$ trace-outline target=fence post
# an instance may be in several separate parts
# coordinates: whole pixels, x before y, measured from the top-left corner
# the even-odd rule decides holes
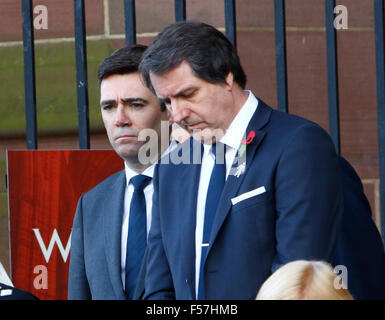
[[[380,183],[380,200],[381,222],[382,237],[385,245],[385,48],[384,8],[384,0],[374,0],[375,31],[376,57],[376,68],[377,90],[378,125],[378,137],[379,159]]]
[[[328,90],[329,121],[329,132],[334,143],[337,153],[340,154],[340,142],[339,107],[338,85],[337,46],[336,31],[334,27],[334,21],[335,17],[334,12],[335,4],[335,0],[325,0],[326,35],[327,53],[327,68]]]
[[[79,140],[80,149],[90,149],[89,124],[89,112],[88,89],[87,63],[86,42],[85,12],[84,0],[74,0],[74,11],[75,33],[76,68],[76,80],[77,92],[78,114]]]
[[[135,44],[136,42],[136,25],[135,4],[135,0],[124,0],[124,4],[125,26],[125,34],[126,44]]]
[[[24,65],[25,100],[26,120],[26,131],[27,149],[37,149],[37,131],[36,108],[36,98],[35,75],[34,41],[33,16],[33,9],[32,0],[22,0],[22,17],[23,39]]]
[[[277,91],[277,95],[278,109],[284,112],[288,112],[288,92],[287,85],[286,46],[285,6],[284,0],[274,0],[275,31],[276,53],[276,71]]]
[[[225,23],[226,35],[236,49],[237,46],[236,31],[236,11],[235,0],[225,0]]]
[[[175,21],[175,22],[184,21],[186,20],[186,5],[185,0],[175,0],[174,3]]]

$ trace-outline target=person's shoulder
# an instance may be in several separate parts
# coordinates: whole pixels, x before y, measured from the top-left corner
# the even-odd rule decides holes
[[[297,115],[275,109],[269,106],[259,98],[258,99],[259,102],[258,107],[264,109],[271,110],[271,114],[269,124],[270,128],[275,128],[280,131],[285,131],[286,136],[291,132],[295,132],[302,129],[311,128],[318,130],[322,132],[327,132],[321,126],[313,121]]]
[[[122,170],[117,172],[108,177],[99,183],[83,195],[86,197],[89,197],[96,196],[102,192],[103,193],[120,180],[121,180],[122,184],[124,179],[125,179],[125,171],[124,169]]]
[[[318,126],[319,125],[310,120],[300,116],[272,108],[259,98],[258,99],[259,102],[258,107],[263,108],[268,108],[272,110],[271,115],[273,119],[274,120],[278,119],[279,120],[287,122],[288,124],[297,125],[304,125],[309,124]]]

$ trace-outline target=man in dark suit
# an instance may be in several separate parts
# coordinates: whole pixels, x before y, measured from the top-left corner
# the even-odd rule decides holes
[[[98,72],[100,82],[101,102],[100,100],[102,118],[112,147],[124,161],[126,169],[113,175],[82,196],[79,200],[72,231],[68,294],[69,299],[138,299],[143,293],[143,283],[144,271],[142,261],[145,252],[147,235],[151,222],[152,177],[155,163],[168,146],[168,141],[163,146],[160,140],[161,122],[165,121],[168,128],[168,112],[160,104],[157,98],[142,82],[138,70],[139,62],[146,47],[141,45],[129,45],[118,50],[100,64]],[[155,133],[157,138],[148,140],[146,133],[141,137],[146,128]]]
[[[343,210],[342,188],[339,179],[339,160],[329,135],[318,125],[302,118],[273,110],[249,91],[245,91],[246,78],[234,48],[223,34],[211,26],[197,22],[182,22],[171,25],[158,35],[145,54],[139,68],[149,86],[171,111],[173,120],[191,132],[193,138],[180,145],[171,155],[169,163],[162,161],[155,171],[152,226],[149,234],[147,271],[145,281],[145,299],[254,299],[262,283],[276,268],[292,260],[306,259],[330,261],[334,250]],[[171,159],[184,159],[181,163]]]

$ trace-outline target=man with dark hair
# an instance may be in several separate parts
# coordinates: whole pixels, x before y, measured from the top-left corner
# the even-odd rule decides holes
[[[68,295],[69,299],[139,299],[144,290],[143,283],[144,271],[142,262],[146,247],[147,235],[151,222],[151,202],[153,190],[152,179],[155,164],[160,156],[167,149],[168,145],[162,145],[160,140],[161,122],[168,121],[169,113],[160,104],[157,98],[145,85],[138,71],[138,66],[146,47],[141,45],[128,45],[116,51],[99,65],[98,75],[101,95],[100,102],[102,116],[109,140],[113,148],[124,161],[125,169],[113,175],[82,196],[79,200],[72,231]],[[155,132],[158,139],[145,139],[140,136],[146,128]],[[147,152],[141,152],[148,147],[155,151],[147,157]]]
[[[340,162],[330,137],[320,126],[303,118],[273,110],[250,91],[245,91],[246,78],[235,49],[224,35],[213,27],[200,22],[178,22],[167,27],[158,35],[145,53],[139,68],[148,86],[169,109],[173,120],[188,130],[193,138],[180,145],[173,153],[179,153],[187,147],[191,151],[204,149],[201,163],[161,164],[155,169],[152,226],[149,236],[147,271],[145,281],[145,299],[254,299],[261,285],[279,266],[296,259],[331,261],[334,252],[343,211],[343,191],[339,180]],[[202,148],[194,146],[202,142]]]
[[[153,90],[148,69],[151,68],[151,72],[155,74],[162,74],[178,66],[184,61],[188,62],[190,67],[195,75],[202,79],[212,83],[226,83],[226,77],[230,71],[233,75],[234,81],[244,90],[246,83],[246,76],[240,64],[237,54],[229,40],[219,31],[211,26],[192,21],[187,24],[183,23],[178,23],[170,27],[165,29],[163,34],[167,33],[167,42],[171,46],[163,45],[159,45],[159,51],[153,54],[154,49],[146,55],[147,59],[141,64],[141,69],[146,80],[147,85]],[[177,45],[183,43],[189,43],[186,47]],[[213,39],[216,43],[211,43],[209,39]],[[157,40],[155,40],[153,46],[157,46]],[[208,41],[201,41],[205,37]],[[165,37],[162,41],[166,40]]]

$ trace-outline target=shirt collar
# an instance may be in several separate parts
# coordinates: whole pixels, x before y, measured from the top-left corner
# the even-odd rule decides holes
[[[138,175],[138,173],[129,167],[126,162],[124,162],[125,168],[126,181],[127,187],[129,183],[131,178],[137,175]],[[149,177],[153,178],[154,172],[155,164],[152,164],[152,165],[145,169],[141,174]],[[166,150],[162,155],[163,156],[169,153],[174,150],[177,146],[177,142],[174,140],[172,140],[169,146]]]
[[[245,137],[246,130],[250,121],[258,106],[258,100],[251,91],[247,90],[244,92],[248,93],[248,98],[245,103],[235,117],[231,123],[224,136],[220,140],[220,142],[237,150],[240,146],[241,142]]]
[[[126,183],[128,187],[131,178],[137,175],[138,175],[138,173],[129,167],[125,161],[125,165]],[[155,165],[153,164],[144,170],[141,174],[149,177],[153,178],[154,170]]]

